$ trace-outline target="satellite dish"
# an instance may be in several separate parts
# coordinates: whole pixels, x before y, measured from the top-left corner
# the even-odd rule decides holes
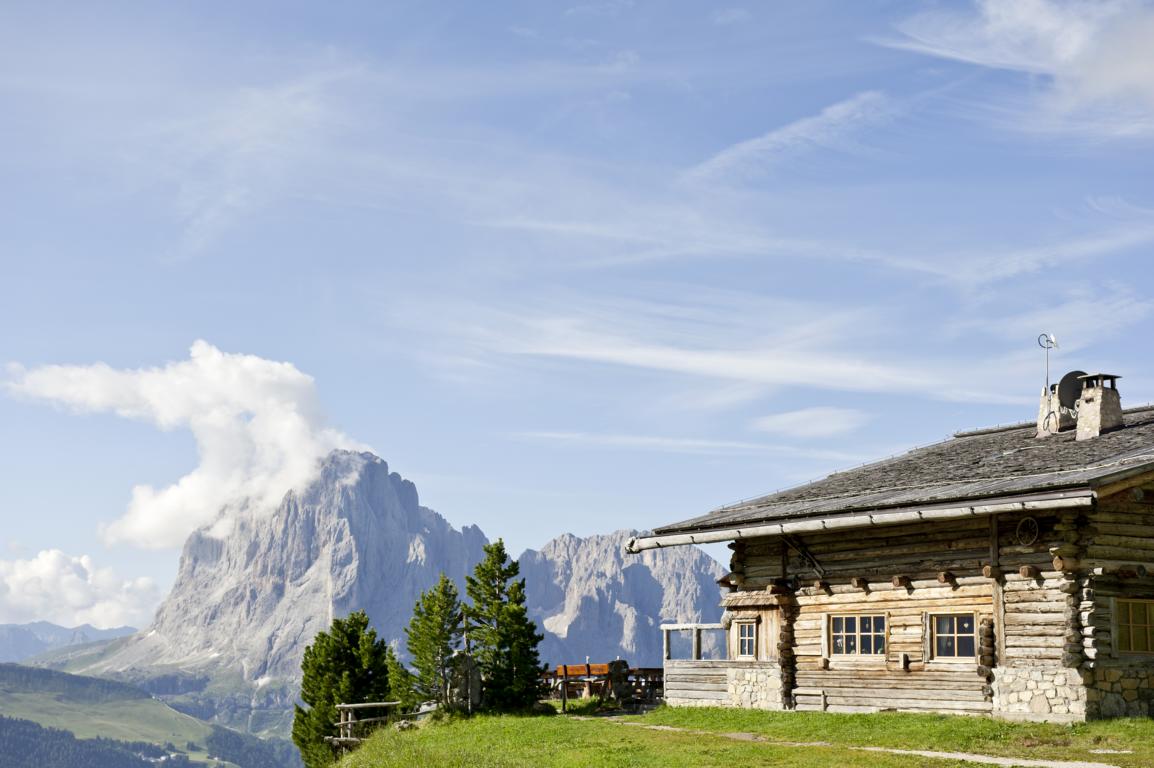
[[[1079,377],[1087,375],[1079,370],[1074,370],[1064,375],[1057,386],[1057,392],[1060,406],[1064,408],[1073,409],[1080,396],[1082,388],[1082,383]]]

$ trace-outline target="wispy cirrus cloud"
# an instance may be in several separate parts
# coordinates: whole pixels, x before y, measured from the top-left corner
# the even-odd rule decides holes
[[[730,455],[769,455],[812,460],[846,462],[861,461],[861,456],[850,452],[804,448],[746,441],[718,440],[670,436],[560,431],[527,431],[512,434],[513,439],[578,446],[682,454],[719,456]]]
[[[1149,215],[1122,222],[1114,221],[1096,222],[1095,230],[1075,237],[1066,237],[1033,245],[992,247],[976,251],[943,252],[935,259],[920,257],[905,258],[895,255],[884,257],[890,266],[940,277],[961,288],[971,289],[1036,273],[1048,268],[1065,266],[1077,262],[1090,261],[1125,252],[1154,242],[1154,222]]]
[[[840,407],[819,406],[762,416],[752,422],[751,427],[758,431],[795,438],[826,438],[845,434],[855,431],[869,422],[870,415],[860,410]]]
[[[710,16],[712,23],[718,26],[727,26],[741,24],[752,21],[753,17],[752,13],[748,9],[741,7],[728,7],[715,10]]]
[[[1020,311],[990,317],[978,312],[949,324],[947,331],[955,337],[976,331],[1007,339],[1025,339],[1042,331],[1055,333],[1066,353],[1090,349],[1122,330],[1140,323],[1154,313],[1154,301],[1136,293],[1132,287],[1120,282],[1111,281],[1103,286],[1074,286],[1059,294],[1036,297],[1030,302],[1032,306]]]
[[[902,36],[881,41],[883,45],[987,68],[1021,72],[1032,76],[1021,84],[1029,94],[1028,112],[1021,109],[1022,95],[1016,95],[1006,106],[1008,113],[1017,114],[1019,127],[1037,130],[1081,132],[1097,136],[1144,136],[1154,134],[1154,46],[1154,7],[1142,0],[978,0],[967,10],[937,9],[917,14],[897,25]]]
[[[784,159],[812,149],[845,150],[853,146],[850,136],[862,128],[890,119],[896,111],[894,103],[881,92],[867,91],[826,107],[819,114],[804,118],[775,129],[755,138],[743,141],[728,147],[686,172],[686,180],[697,182],[713,180],[746,181],[755,179]]]
[[[720,403],[743,404],[781,388],[801,384],[814,391],[918,395],[926,399],[999,403],[1018,402],[963,375],[961,364],[951,358],[933,359],[923,353],[878,352],[873,345],[897,332],[891,320],[878,310],[836,308],[823,303],[756,297],[730,292],[707,297],[698,292],[691,298],[674,295],[662,301],[610,301],[588,302],[557,298],[550,305],[514,311],[459,302],[432,313],[437,321],[423,326],[420,333],[432,336],[421,347],[434,356],[439,345],[445,345],[458,360],[468,360],[475,371],[488,361],[566,361],[672,374],[691,388],[673,399],[683,401],[707,381],[737,393],[736,397],[723,396]]]

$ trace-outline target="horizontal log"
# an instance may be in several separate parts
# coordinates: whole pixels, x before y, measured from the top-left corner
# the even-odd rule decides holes
[[[894,689],[885,691],[885,698],[893,697],[908,701],[930,702],[939,701],[980,702],[985,700],[985,696],[980,689],[968,690],[940,689]],[[843,703],[856,703],[850,700],[856,699],[863,704],[875,698],[882,698],[876,688],[857,688],[831,687],[825,686],[823,689],[828,700]]]
[[[1104,547],[1115,547],[1125,549],[1131,549],[1149,552],[1154,550],[1154,538],[1150,538],[1150,528],[1146,528],[1145,535],[1122,535],[1102,533],[1096,536],[1087,538],[1084,542],[1087,547],[1099,546]]]
[[[863,707],[873,709],[879,709],[930,712],[946,712],[962,710],[983,713],[991,711],[993,705],[984,699],[980,702],[970,702],[954,700],[947,698],[932,700],[911,699],[899,697],[832,697],[826,694],[827,711],[840,711],[839,707]]]
[[[681,696],[686,696],[691,693],[696,694],[709,694],[715,696],[723,696],[727,695],[727,686],[723,684],[719,686],[711,686],[699,685],[695,686],[679,684],[675,686],[667,684],[664,687],[665,695],[670,697]]]
[[[667,686],[674,685],[702,683],[725,685],[727,682],[727,675],[723,673],[724,674],[700,675],[668,674],[663,677],[664,681]]]
[[[1075,610],[1064,595],[1057,593],[1052,593],[1048,595],[1034,596],[1017,595],[1013,597],[1005,596],[1004,605],[1006,611],[1013,613],[1062,613],[1068,610]]]
[[[983,681],[979,679],[971,668],[965,675],[963,679],[906,684],[901,681],[888,681],[884,683],[884,689],[887,693],[898,692],[917,698],[922,698],[949,695],[965,696],[971,698],[981,698]],[[858,692],[862,695],[875,695],[883,688],[883,684],[880,680],[866,687],[860,680],[855,686],[854,681],[834,680],[810,674],[797,677],[800,687],[821,688],[828,691]],[[909,677],[917,676],[919,672],[910,672]]]
[[[1110,523],[1100,523],[1095,530],[1086,529],[1087,538],[1095,538],[1099,535],[1103,535],[1123,537],[1143,537],[1148,535],[1154,523],[1126,523],[1112,522]]]
[[[672,692],[666,689],[665,698],[667,703],[673,700],[680,699],[696,701],[712,701],[721,704],[726,704],[729,700],[728,694],[725,692],[718,693],[690,691],[680,692]]]

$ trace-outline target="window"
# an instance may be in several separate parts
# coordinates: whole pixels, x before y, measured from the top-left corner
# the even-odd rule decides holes
[[[975,621],[973,614],[958,614],[954,615],[935,615],[931,617],[933,659],[967,659],[975,657],[976,651]]]
[[[1129,653],[1154,653],[1154,601],[1124,600],[1118,599],[1116,603],[1117,651]]]
[[[854,615],[850,616],[834,616],[830,618],[830,653],[835,656],[852,655],[884,655],[886,651],[886,619],[884,615]]]
[[[756,657],[756,624],[751,622],[738,623],[738,657],[751,658]]]

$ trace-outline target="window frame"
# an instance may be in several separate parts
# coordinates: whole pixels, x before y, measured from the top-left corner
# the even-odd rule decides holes
[[[891,624],[889,611],[862,611],[860,612],[849,612],[827,613],[824,618],[823,627],[823,656],[830,664],[849,664],[853,665],[872,664],[884,665],[888,660],[890,652],[890,643],[889,639]],[[846,636],[846,631],[834,633],[834,619],[840,619],[844,622],[846,618],[854,619],[856,628],[854,633],[856,650],[852,653],[834,653],[834,635]],[[885,650],[881,653],[872,652],[867,654],[861,652],[861,638],[863,634],[873,638],[881,635]],[[882,632],[871,631],[867,633],[861,633],[861,618],[881,619],[885,625]]]
[[[1111,611],[1112,621],[1112,634],[1111,638],[1115,655],[1120,655],[1147,658],[1154,656],[1154,599],[1144,598],[1114,597]],[[1147,650],[1133,650],[1131,642],[1131,648],[1124,649],[1119,646],[1123,631],[1127,631],[1131,640],[1134,627],[1145,627],[1147,635]],[[1146,606],[1146,624],[1135,624],[1129,621],[1123,622],[1122,611],[1124,607],[1128,610],[1126,619],[1130,618],[1130,605],[1141,604]]]
[[[949,665],[976,665],[980,654],[978,631],[980,623],[978,612],[956,611],[943,611],[939,612],[926,612],[925,617],[926,658],[929,663]],[[936,625],[936,619],[950,617],[955,619],[955,631],[948,635],[955,638],[955,647],[957,638],[966,636],[956,631],[956,619],[960,617],[969,617],[972,622],[973,630],[972,634],[974,651],[973,655],[961,656],[942,656],[937,653],[937,645],[938,633]]]
[[[741,660],[757,660],[758,656],[757,650],[758,638],[758,626],[759,622],[754,620],[738,620],[733,623],[737,626],[736,639],[736,659]],[[751,647],[751,653],[743,653],[743,644],[747,639]],[[743,632],[748,628],[751,633],[751,637],[747,638],[743,638]]]

